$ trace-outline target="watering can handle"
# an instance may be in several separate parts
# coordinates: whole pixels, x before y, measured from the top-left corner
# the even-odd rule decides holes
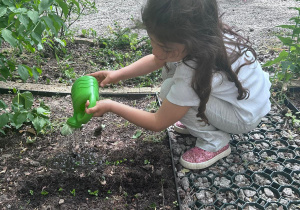
[[[83,113],[78,113],[77,118],[78,123],[84,124],[86,123],[92,118],[93,114],[88,114],[84,111]],[[89,98],[88,101],[89,99],[89,104],[88,108],[91,108],[95,106],[97,102],[96,96],[94,94],[90,94]],[[86,100],[84,103],[84,107],[86,102]]]

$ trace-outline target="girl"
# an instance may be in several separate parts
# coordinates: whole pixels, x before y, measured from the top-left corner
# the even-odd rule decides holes
[[[118,81],[147,74],[163,67],[162,74],[164,81],[161,87],[160,96],[163,100],[162,105],[156,113],[151,113],[133,108],[110,100],[100,100],[94,108],[86,108],[86,113],[101,116],[107,112],[112,112],[143,128],[155,131],[161,131],[176,123],[175,127],[181,128],[181,132],[186,131],[197,138],[195,147],[187,151],[181,156],[180,163],[185,167],[191,169],[200,169],[208,167],[220,159],[230,154],[231,150],[229,145],[230,133],[238,134],[248,132],[255,128],[259,123],[262,117],[270,111],[270,84],[267,73],[263,71],[256,59],[256,55],[246,39],[237,34],[220,20],[218,12],[218,6],[216,0],[149,0],[142,11],[142,17],[143,23],[151,40],[152,54],[145,57],[128,66],[116,71],[100,71],[90,75],[96,77],[102,87],[110,83],[117,83]]]

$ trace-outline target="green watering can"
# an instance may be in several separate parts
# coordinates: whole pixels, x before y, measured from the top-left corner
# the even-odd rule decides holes
[[[89,104],[88,108],[94,107],[99,99],[99,86],[97,81],[95,77],[91,76],[83,76],[79,78],[74,82],[74,83],[71,90],[71,94],[74,112],[72,117],[67,120],[67,124],[72,127],[76,128],[80,128],[82,125],[86,123],[92,118],[93,114],[89,114],[85,113],[85,105],[87,100],[89,100],[90,104]]]

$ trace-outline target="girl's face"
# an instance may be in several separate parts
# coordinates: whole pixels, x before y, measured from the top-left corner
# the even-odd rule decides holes
[[[181,60],[188,55],[185,49],[185,45],[183,44],[177,43],[173,43],[163,44],[157,41],[153,35],[149,35],[151,43],[152,49],[152,54],[157,58],[162,61],[167,62],[177,62]]]

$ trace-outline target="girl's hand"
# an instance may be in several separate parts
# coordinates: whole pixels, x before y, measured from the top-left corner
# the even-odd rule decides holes
[[[109,99],[107,99],[103,100],[97,101],[96,105],[94,107],[90,108],[88,108],[89,104],[90,104],[89,101],[86,102],[85,107],[85,112],[88,114],[93,114],[93,117],[100,117],[104,114],[110,111],[111,105],[113,102],[113,101]]]
[[[87,75],[94,76],[96,78],[100,86],[103,87],[108,84],[113,83],[115,84],[121,80],[119,79],[118,78],[116,71],[100,71],[93,73]]]

